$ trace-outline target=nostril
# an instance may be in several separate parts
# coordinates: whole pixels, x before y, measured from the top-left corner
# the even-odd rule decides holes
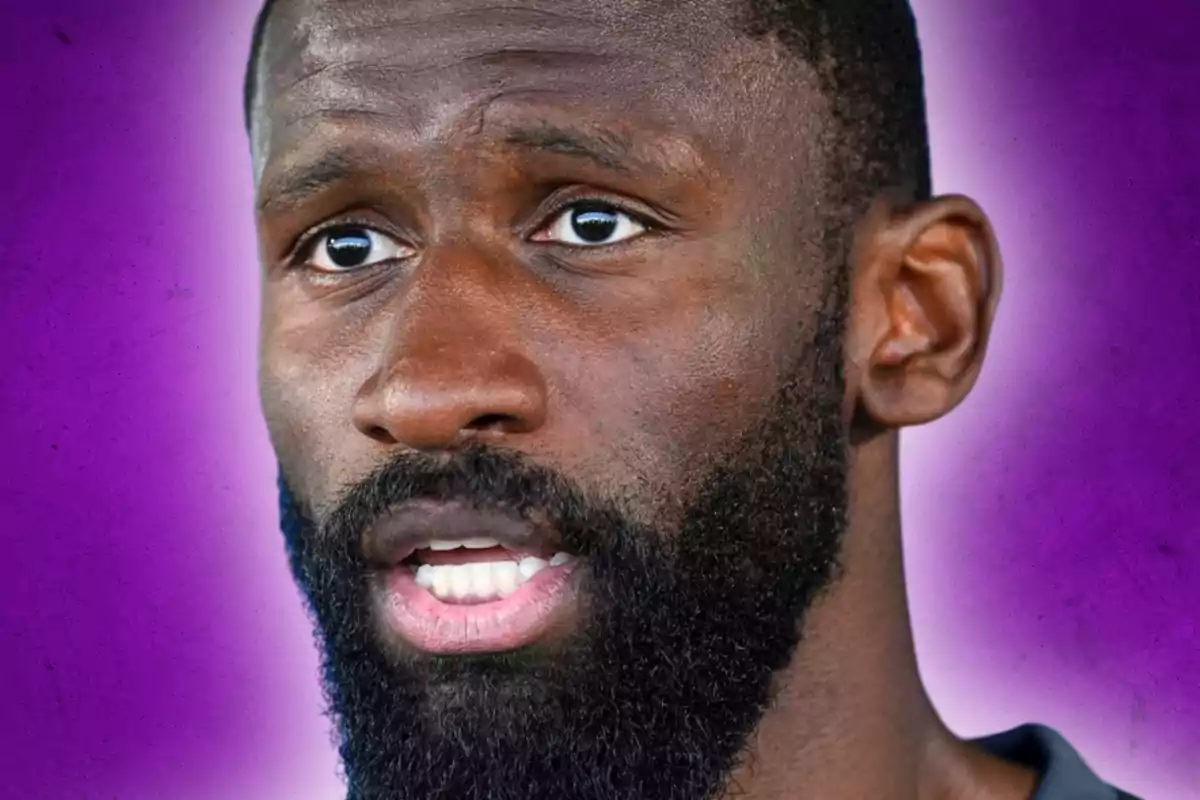
[[[505,414],[493,413],[479,416],[474,419],[469,426],[469,429],[490,431],[495,430],[502,430],[511,427],[517,421],[512,416]]]
[[[371,425],[362,429],[364,434],[375,441],[385,444],[392,445],[397,444],[396,440],[387,429],[382,426],[376,425]]]

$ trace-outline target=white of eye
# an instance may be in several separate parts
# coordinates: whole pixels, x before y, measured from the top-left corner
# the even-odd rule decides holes
[[[594,203],[585,203],[568,207],[555,219],[548,229],[547,239],[574,246],[591,247],[610,245],[633,238],[645,232],[646,228],[627,214],[610,205]]]
[[[330,273],[346,272],[364,268],[386,260],[405,257],[411,253],[411,248],[405,246],[388,236],[366,226],[345,226],[323,233],[317,237],[307,264],[316,269]]]

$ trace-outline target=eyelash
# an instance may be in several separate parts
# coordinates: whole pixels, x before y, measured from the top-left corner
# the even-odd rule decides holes
[[[654,233],[661,227],[646,213],[632,209],[628,204],[615,201],[605,197],[584,195],[571,197],[553,205],[552,210],[546,213],[544,220],[529,235],[540,231],[570,208],[578,206],[593,205],[605,206],[627,216],[645,229],[646,234]],[[591,248],[576,248],[580,249],[593,249]]]
[[[312,256],[317,244],[323,236],[337,232],[365,228],[377,231],[397,239],[404,239],[382,225],[376,220],[370,220],[351,216],[325,222],[318,225],[301,235],[296,241],[289,252],[287,258],[288,264],[301,265]]]
[[[378,220],[369,220],[364,218],[346,217],[335,221],[331,220],[314,227],[299,237],[286,258],[290,265],[302,265],[311,255],[322,236],[335,232],[363,228],[368,228],[403,241],[403,237],[381,225]],[[527,238],[542,230],[571,207],[592,204],[609,207],[633,220],[645,230],[642,236],[651,235],[659,231],[661,226],[645,213],[632,209],[627,205],[601,196],[584,195],[571,197],[553,205],[544,215],[539,225],[525,234]],[[538,243],[579,250],[597,249],[580,247],[553,242]],[[626,242],[620,242],[606,247],[616,247]]]

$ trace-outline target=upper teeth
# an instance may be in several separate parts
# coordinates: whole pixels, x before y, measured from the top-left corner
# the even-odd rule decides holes
[[[496,540],[484,537],[477,537],[460,540],[451,541],[443,540],[432,540],[425,546],[429,549],[436,551],[446,551],[459,548],[476,549],[483,549],[495,547],[499,547],[500,543]]]
[[[417,584],[428,590],[440,599],[460,599],[472,597],[482,601],[507,596],[543,569],[564,564],[573,558],[568,554],[559,551],[548,561],[531,555],[518,561],[479,562],[454,565],[437,565],[423,564],[410,566]]]

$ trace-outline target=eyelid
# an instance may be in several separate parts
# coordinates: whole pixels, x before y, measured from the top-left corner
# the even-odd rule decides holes
[[[335,231],[359,228],[366,228],[391,238],[404,247],[415,250],[414,245],[404,236],[395,231],[393,227],[360,213],[330,218],[310,228],[296,238],[284,258],[284,262],[289,265],[302,264],[303,260],[311,256],[312,251],[321,237]]]
[[[582,190],[577,188],[551,197],[537,216],[539,222],[524,235],[528,238],[542,231],[551,224],[565,211],[570,208],[591,203],[610,207],[619,212],[627,215],[646,229],[646,233],[655,233],[669,227],[669,223],[662,218],[670,216],[648,204],[599,192]]]

